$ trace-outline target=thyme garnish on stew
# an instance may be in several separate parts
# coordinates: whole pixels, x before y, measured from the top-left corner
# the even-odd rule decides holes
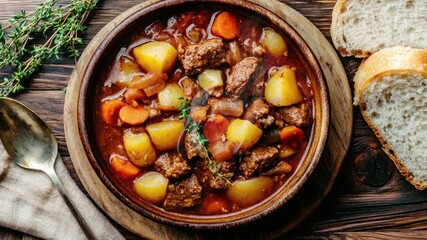
[[[207,147],[208,141],[202,132],[203,130],[203,126],[192,120],[190,115],[191,109],[191,105],[190,107],[191,102],[186,98],[178,98],[184,100],[179,106],[179,110],[181,113],[178,119],[187,121],[186,122],[185,132],[190,132],[194,131],[196,134],[196,144],[200,146],[205,157],[204,160],[208,160],[208,165],[209,169],[216,177],[216,179],[224,180],[228,185],[232,185],[231,184],[230,180],[220,173],[218,164],[210,158],[210,153]]]
[[[0,26],[0,70],[9,65],[13,69],[13,73],[0,79],[0,96],[7,96],[11,94],[17,93],[24,89],[23,82],[28,79],[31,75],[37,72],[46,60],[54,57],[58,59],[63,49],[71,56],[75,58],[79,56],[79,52],[74,46],[83,42],[78,35],[86,29],[83,25],[88,16],[90,11],[96,6],[98,0],[72,0],[69,4],[65,5],[59,4],[59,0],[48,0],[37,7],[33,12],[27,13],[24,11],[9,19],[9,25],[4,27]],[[32,40],[37,36],[45,36],[45,41],[41,43],[34,43]]]
[[[181,97],[179,99],[184,101],[178,105],[178,109],[180,112],[181,113],[178,119],[181,120],[191,121],[190,113],[191,109],[190,104],[191,103],[187,98]]]

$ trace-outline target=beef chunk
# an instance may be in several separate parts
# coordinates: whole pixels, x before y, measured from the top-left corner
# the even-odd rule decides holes
[[[172,187],[173,191],[169,191],[164,202],[164,210],[171,210],[185,208],[194,206],[198,204],[202,196],[202,187],[199,182],[196,176],[193,174],[188,178],[182,181],[177,183]]]
[[[264,100],[260,99],[256,99],[249,105],[245,112],[242,118],[250,121],[254,124],[261,128],[266,128],[270,126],[274,123],[274,117],[269,114],[269,110],[270,110],[269,106]]]
[[[188,159],[190,159],[190,160],[197,156],[200,156],[201,158],[205,158],[205,152],[203,151],[203,147],[199,144],[197,142],[197,134],[199,134],[195,131],[191,131],[186,133],[184,141],[186,151]]]
[[[192,100],[195,96],[201,89],[199,85],[189,78],[187,77],[186,77],[180,81],[181,84],[183,88],[185,97],[190,100]]]
[[[230,75],[227,80],[226,91],[235,99],[239,98],[242,94],[252,82],[259,65],[260,61],[258,58],[252,57],[246,57],[232,68]]]
[[[265,170],[271,167],[275,164],[277,159],[278,159],[279,153],[278,149],[275,147],[265,146],[267,147],[260,147],[253,150],[251,154],[243,159],[243,162],[240,164],[239,169],[242,173],[245,178],[248,179],[252,177],[256,174]]]
[[[200,44],[189,45],[185,49],[179,48],[179,58],[185,70],[186,75],[192,75],[197,74],[203,71],[203,69],[215,67],[225,63],[225,56],[226,50],[223,43],[221,39],[213,39],[204,41]]]
[[[230,181],[234,174],[235,166],[235,160],[218,162],[213,160],[201,160],[196,165],[196,172],[201,182],[207,185],[213,189],[228,189]]]
[[[156,160],[155,165],[155,169],[166,177],[166,178],[171,179],[171,178],[176,179],[181,177],[187,174],[191,169],[186,160],[182,155],[181,153],[167,153],[162,155]]]
[[[255,97],[260,97],[264,96],[265,86],[265,80],[262,76],[262,78],[258,78],[251,86],[250,91],[249,89],[250,96]]]
[[[208,94],[215,97],[221,97],[223,95],[224,91],[224,90],[223,86],[218,86],[216,87],[211,88],[213,89],[209,89]]]
[[[307,103],[302,103],[298,105],[288,107],[284,107],[280,108],[274,113],[276,120],[276,124],[280,127],[284,127],[284,122],[286,122],[291,125],[295,125],[299,127],[301,127],[306,126],[310,124],[310,115],[311,113],[310,108],[311,108],[310,104],[306,102]]]
[[[193,106],[191,109],[190,115],[193,121],[194,121],[200,124],[204,124],[206,122],[207,116],[208,107],[206,106]]]

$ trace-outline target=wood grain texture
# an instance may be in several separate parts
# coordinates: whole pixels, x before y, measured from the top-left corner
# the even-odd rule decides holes
[[[322,234],[318,234],[315,236],[296,236],[295,239],[302,239],[307,240],[311,239],[322,240],[342,240],[346,239],[359,240],[373,239],[377,240],[398,239],[404,239],[419,240],[426,239],[427,231],[391,231],[389,232],[338,232]]]
[[[394,166],[382,151],[379,143],[361,116],[359,111],[355,109],[354,122],[354,130],[350,150],[345,159],[341,170],[329,196],[317,210],[294,230],[282,239],[298,238],[305,239],[366,239],[370,238],[391,239],[425,239],[427,228],[427,191],[422,192],[415,189],[402,178]],[[65,140],[62,121],[63,104],[65,96],[61,89],[67,85],[69,77],[74,67],[74,60],[64,56],[57,60],[53,60],[42,69],[41,73],[35,76],[27,86],[27,91],[18,96],[19,101],[31,106],[38,114],[47,113],[42,117],[55,131],[56,137]],[[101,28],[115,17],[129,8],[141,2],[141,0],[102,0],[89,18],[87,32],[84,36],[84,44],[78,47],[82,50]],[[332,10],[336,0],[280,0],[305,16],[317,26],[331,43],[329,29]],[[44,0],[0,0],[0,24],[23,8],[29,10]],[[352,79],[360,63],[360,59],[350,58],[341,58],[351,87],[353,87]],[[65,143],[60,141],[60,152],[66,165],[77,184],[85,192],[72,165]],[[22,234],[0,228],[0,239],[23,239]],[[375,181],[376,172],[389,172],[390,176],[387,181]],[[117,224],[115,224],[127,239],[141,239]],[[44,99],[49,91],[49,100]],[[50,102],[55,99],[54,103]]]

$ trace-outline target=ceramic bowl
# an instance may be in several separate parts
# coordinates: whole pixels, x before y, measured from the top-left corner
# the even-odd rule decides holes
[[[329,112],[327,92],[322,73],[316,60],[306,43],[286,22],[261,6],[242,0],[189,0],[185,1],[179,0],[169,0],[165,1],[155,2],[147,7],[141,9],[127,18],[122,18],[113,30],[104,36],[97,36],[97,38],[102,37],[102,43],[89,60],[83,75],[82,84],[78,101],[78,123],[80,137],[87,156],[94,170],[105,185],[115,196],[132,209],[145,216],[160,222],[176,226],[200,229],[212,229],[229,228],[255,221],[278,209],[289,201],[299,190],[304,184],[316,166],[322,154],[327,137],[329,121]],[[93,94],[96,83],[112,57],[116,55],[122,45],[125,38],[132,34],[139,26],[154,20],[158,16],[169,15],[194,8],[194,7],[224,10],[228,9],[248,15],[257,15],[282,30],[299,50],[305,60],[306,68],[310,70],[307,75],[311,78],[314,101],[314,127],[309,144],[302,160],[288,181],[269,197],[251,207],[235,212],[221,215],[205,216],[188,215],[166,211],[154,205],[142,201],[132,192],[123,186],[100,156],[100,150],[97,146],[93,131]]]

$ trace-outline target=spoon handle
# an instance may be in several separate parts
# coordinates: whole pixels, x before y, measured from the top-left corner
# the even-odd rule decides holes
[[[69,198],[61,182],[53,168],[49,168],[49,169],[44,170],[60,193],[60,194],[63,198],[65,200],[66,204],[76,218],[86,237],[90,240],[94,240],[96,239],[92,231],[89,227],[86,221]]]

